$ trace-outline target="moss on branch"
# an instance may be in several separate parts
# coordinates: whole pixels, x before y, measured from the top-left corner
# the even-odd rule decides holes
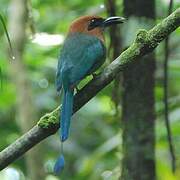
[[[48,113],[41,117],[37,124],[40,128],[47,129],[51,128],[55,126],[59,126],[59,117],[58,119],[60,112],[59,114],[60,110],[60,106],[57,107],[57,108],[50,113]]]

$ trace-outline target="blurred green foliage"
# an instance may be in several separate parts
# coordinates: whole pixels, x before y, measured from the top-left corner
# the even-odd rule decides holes
[[[121,140],[121,120],[118,115],[115,119],[115,108],[111,98],[112,83],[102,91],[78,112],[73,118],[70,138],[65,144],[64,151],[66,155],[66,167],[61,177],[68,180],[82,180],[86,179],[93,180],[103,179],[114,180],[118,179],[120,172],[120,161],[122,157]],[[157,64],[156,67],[156,84],[155,88],[156,104],[156,152],[157,174],[158,180],[175,180],[180,179],[180,42],[180,28],[171,35],[170,40],[169,80],[169,91],[170,119],[176,153],[177,163],[177,170],[175,175],[171,174],[170,159],[166,134],[166,129],[164,124],[163,97],[163,71],[164,49],[163,42],[156,51]],[[60,100],[56,93],[54,82],[57,60],[59,53],[59,45],[53,46],[43,46],[32,42],[30,28],[28,28],[28,38],[24,58],[27,68],[28,77],[31,83],[34,101],[40,118],[45,113],[52,110],[59,104]],[[65,36],[70,22],[82,15],[94,13],[98,14],[102,16],[106,16],[106,12],[103,8],[103,1],[91,0],[92,1],[68,0],[32,0],[32,13],[35,26],[36,32],[45,32],[49,34],[60,34]],[[2,28],[0,28],[0,59],[1,77],[3,81],[3,85],[0,90],[0,134],[1,138],[0,145],[1,150],[11,143],[21,135],[17,125],[15,113],[16,101],[16,92],[15,87],[10,77],[9,61],[6,55],[5,43],[7,45]],[[44,167],[47,173],[47,180],[56,180],[57,178],[51,174],[53,165],[59,152],[59,140],[58,136],[52,136],[43,142],[45,147],[42,153],[44,162]],[[17,177],[17,179],[25,179],[24,157],[15,162],[7,169],[0,173],[0,179],[5,180],[9,180]],[[167,1],[163,0],[156,0],[157,18],[157,22],[167,15]],[[9,10],[8,8],[9,0],[1,0],[0,7],[0,12],[7,16]],[[122,0],[118,1],[118,12],[122,13]],[[180,6],[180,2],[176,1],[174,7]],[[81,84],[84,84],[91,78],[89,77]],[[130,40],[134,38],[134,36],[129,35]],[[123,36],[127,32],[121,32]],[[121,109],[121,103],[119,108]]]

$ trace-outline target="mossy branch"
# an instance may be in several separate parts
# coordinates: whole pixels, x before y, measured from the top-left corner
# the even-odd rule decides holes
[[[126,50],[108,66],[104,70],[102,73],[92,80],[75,95],[74,105],[73,109],[74,114],[77,111],[107,85],[113,80],[119,71],[121,71],[128,66],[128,64],[147,54],[156,48],[161,41],[163,40],[171,33],[180,26],[180,8],[179,8],[160,23],[155,26],[155,27],[148,31],[144,30],[139,30],[139,31],[135,40],[130,47]],[[50,113],[43,116],[35,126],[29,131],[6,148],[0,153],[0,170],[6,167],[34,146],[47,137],[53,134],[58,130],[59,126],[58,118],[59,114],[60,106]]]

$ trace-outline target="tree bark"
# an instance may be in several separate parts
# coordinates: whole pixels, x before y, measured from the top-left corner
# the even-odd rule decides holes
[[[153,52],[145,57],[139,59],[123,71],[123,92],[122,96],[123,100],[122,114],[123,128],[123,150],[122,173],[121,179],[126,180],[152,180],[156,179],[155,168],[155,121],[154,98],[154,86],[155,56]],[[139,0],[124,0],[124,14],[128,17],[133,16],[140,17],[144,17],[148,19],[155,19],[155,4],[154,0],[149,1]]]
[[[27,0],[12,0],[10,5],[9,26],[9,32],[10,32],[15,56],[15,60],[11,61],[11,65],[12,79],[15,83],[17,95],[17,122],[22,132],[23,133],[27,132],[33,125],[36,117],[36,113],[32,99],[31,87],[27,77],[27,70],[23,60],[23,55],[25,47],[26,39],[26,26],[28,13],[27,8]],[[37,146],[29,151],[26,156],[26,167],[29,179],[31,180],[44,179],[43,164],[41,158],[40,146]]]

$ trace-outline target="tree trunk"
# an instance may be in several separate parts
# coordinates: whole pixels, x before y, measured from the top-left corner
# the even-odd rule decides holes
[[[36,113],[33,102],[32,103],[31,89],[27,76],[26,69],[25,65],[23,61],[23,56],[25,45],[26,39],[26,35],[27,11],[27,1],[25,0],[12,0],[10,5],[9,24],[9,31],[11,36],[11,40],[13,45],[13,50],[16,58],[13,62],[11,59],[11,65],[12,79],[14,82],[16,87],[17,97],[17,121],[22,132],[23,133],[27,132],[34,124],[34,120],[36,119]],[[32,180],[44,179],[43,164],[41,158],[40,146],[36,146],[38,147],[34,148],[27,153],[26,157],[27,167],[27,171],[29,179]]]
[[[120,179],[127,180],[153,180],[156,178],[155,171],[155,132],[154,126],[155,122],[154,97],[154,80],[155,62],[155,58],[154,53],[152,53],[138,60],[123,71],[123,109],[122,115],[123,127],[123,149],[122,174]],[[154,19],[155,17],[155,4],[154,0],[149,1],[141,0],[124,0],[124,14],[128,17],[132,16],[143,17]]]

